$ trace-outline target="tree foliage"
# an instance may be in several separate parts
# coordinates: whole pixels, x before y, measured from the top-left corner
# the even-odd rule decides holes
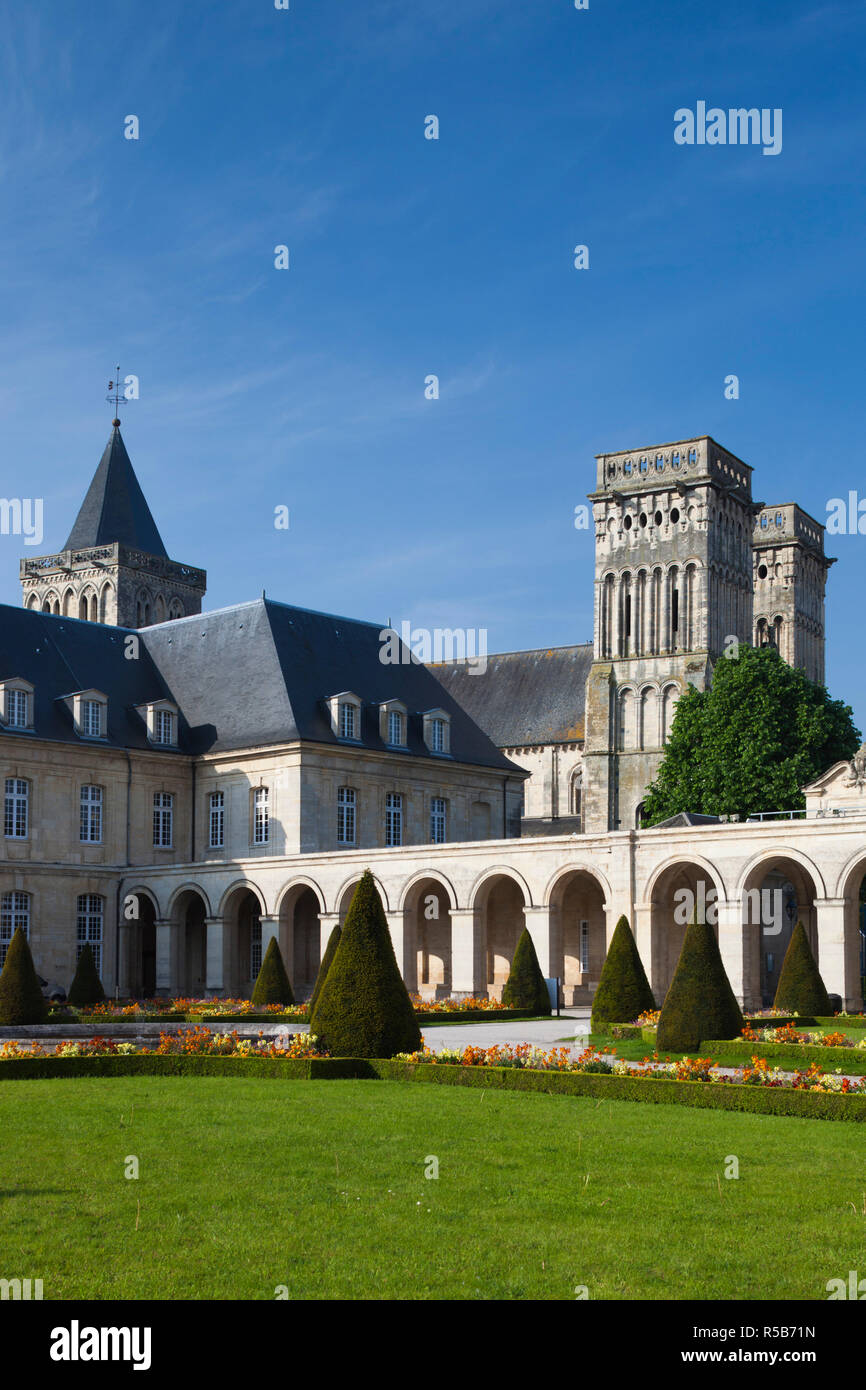
[[[662,1007],[657,1030],[657,1047],[659,1052],[674,1051],[690,1052],[699,1047],[704,1040],[736,1039],[741,1035],[744,1024],[742,1014],[724,968],[713,927],[707,921],[699,924],[694,921],[687,929],[676,971]]]
[[[271,937],[254,986],[251,1003],[258,1006],[273,1004],[291,1005],[295,1003],[293,991],[276,937]]]
[[[17,927],[12,937],[0,977],[0,1023],[7,1025],[24,1025],[42,1023],[46,1018],[47,1006],[39,984],[27,938],[22,928]]]
[[[105,995],[90,945],[85,943],[82,947],[77,963],[76,970],[68,994],[68,1002],[75,1007],[87,1007],[105,1001]]]
[[[501,1003],[508,1009],[531,1010],[534,1014],[547,1015],[551,1013],[550,994],[539,964],[533,941],[528,930],[524,927],[517,944],[508,977],[502,991]]]
[[[398,1052],[413,1052],[421,1047],[421,1036],[412,1004],[398,968],[383,906],[370,871],[366,869],[353,896],[342,930],[340,941],[310,1020],[310,1030],[332,1056],[389,1058]]]
[[[599,983],[593,1000],[591,1020],[593,1031],[600,1031],[609,1022],[631,1022],[642,1013],[656,1008],[656,1003],[650,986],[627,918],[623,914],[618,921],[605,959]]]
[[[714,669],[711,687],[702,693],[690,685],[677,704],[664,759],[646,798],[643,823],[650,826],[681,812],[745,817],[764,810],[783,811],[803,809],[806,801],[800,789],[840,760],[852,758],[862,738],[853,723],[851,707],[830,697],[825,687],[812,683],[801,670],[790,667],[772,646],[753,648],[741,643],[738,656],[720,659]]]

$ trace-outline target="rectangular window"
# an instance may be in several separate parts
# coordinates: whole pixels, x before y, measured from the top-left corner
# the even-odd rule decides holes
[[[168,793],[155,793],[154,797],[153,822],[153,846],[171,848],[173,841],[173,795]]]
[[[338,790],[338,815],[337,836],[338,844],[345,845],[354,845],[356,833],[356,793],[354,789],[341,786]]]
[[[255,790],[254,797],[254,844],[267,844],[269,840],[269,789],[265,787],[260,787]]]
[[[163,744],[170,744],[174,743],[173,724],[173,715],[171,711],[163,710],[156,710],[155,714],[154,729],[154,741]]]
[[[262,959],[262,930],[260,918],[256,915],[251,922],[250,933],[250,980],[255,982],[261,969]]]
[[[217,791],[210,794],[209,801],[209,848],[219,848],[224,846],[224,833],[225,799],[223,791]]]
[[[432,721],[432,750],[435,752],[446,752],[446,721],[440,718],[437,718]]]
[[[104,900],[101,896],[93,894],[78,895],[77,904],[77,944],[76,959],[80,956],[82,948],[86,943],[90,946],[96,966],[97,972],[101,977],[101,957],[103,933]]]
[[[386,847],[394,847],[402,845],[402,830],[403,800],[402,795],[392,793],[386,795],[386,832],[385,839]]]
[[[20,927],[29,940],[30,914],[30,894],[18,891],[5,892],[0,899],[0,969],[5,962],[8,947],[16,929]]]
[[[339,707],[340,713],[340,719],[339,723],[340,731],[341,738],[354,739],[357,737],[356,732],[356,709],[355,705],[347,702],[342,702]]]
[[[85,736],[92,737],[102,737],[102,706],[98,701],[84,700],[81,705],[82,731]]]
[[[580,963],[581,973],[586,974],[589,970],[589,922],[583,919],[580,923]]]
[[[7,691],[7,721],[10,726],[22,728],[28,726],[28,695],[26,691],[14,690]]]
[[[447,806],[444,798],[433,798],[431,802],[431,841],[436,844],[445,843],[447,836]]]
[[[388,741],[390,745],[397,746],[402,746],[404,742],[403,715],[398,711],[390,711],[388,718]]]
[[[100,843],[102,839],[102,787],[90,785],[85,785],[81,787],[80,800],[80,841],[86,843]]]
[[[4,833],[7,838],[25,839],[28,835],[29,823],[29,784],[25,779],[7,778],[5,783]]]

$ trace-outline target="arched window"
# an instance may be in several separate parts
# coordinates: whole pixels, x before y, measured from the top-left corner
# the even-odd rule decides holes
[[[182,602],[176,598],[171,601],[169,612],[169,620],[175,620],[184,617],[184,610]]]
[[[674,685],[668,685],[664,690],[662,697],[662,744],[666,743],[670,735],[675,709],[679,694],[678,688]]]
[[[70,617],[74,616],[75,598],[75,594],[73,588],[67,588],[64,595],[62,612],[64,616]]]
[[[656,690],[650,686],[641,691],[639,718],[639,747],[643,750],[658,747],[659,730],[658,725],[658,695]]]
[[[155,598],[154,611],[154,622],[157,624],[164,623],[166,616],[166,608],[165,601],[161,593]]]
[[[104,898],[95,894],[82,894],[77,897],[76,942],[76,960],[79,956],[85,944],[89,945],[96,965],[97,972],[101,977],[102,969],[102,950],[104,915]]]
[[[79,611],[78,615],[80,620],[88,620],[89,609],[88,596],[85,592],[79,599]]]
[[[569,785],[569,814],[582,822],[583,810],[583,768],[576,768],[571,775]]]
[[[30,934],[31,900],[29,893],[18,891],[10,891],[0,895],[0,968],[4,965],[9,945],[16,929],[21,928],[28,939]]]
[[[111,586],[107,584],[101,589],[99,604],[99,621],[104,624],[108,621],[108,612],[112,591]]]
[[[617,735],[617,745],[620,750],[634,749],[636,745],[636,735],[635,716],[636,708],[634,691],[628,688],[619,693],[618,701],[619,713]]]

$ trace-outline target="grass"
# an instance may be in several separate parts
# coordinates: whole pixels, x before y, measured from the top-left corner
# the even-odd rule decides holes
[[[620,1059],[628,1061],[641,1061],[647,1058],[652,1059],[656,1046],[641,1039],[614,1039],[605,1034],[593,1033],[588,1041],[602,1052],[615,1052]],[[841,1066],[842,1072],[852,1075],[866,1075],[866,1051],[852,1050],[846,1056],[844,1064],[840,1063],[834,1052],[825,1065],[825,1070],[832,1071]],[[760,1045],[744,1042],[740,1051],[727,1053],[717,1059],[720,1066],[735,1067],[748,1064],[754,1055],[760,1055]],[[679,1060],[684,1056],[712,1056],[713,1048],[702,1045],[688,1053],[673,1051],[659,1052],[659,1060]],[[770,1063],[791,1071],[806,1067],[806,1063],[794,1056],[789,1059],[789,1067],[784,1067],[784,1054],[773,1056]],[[863,1033],[854,1033],[854,1042],[859,1041]],[[563,1038],[562,1042],[573,1042],[574,1038]],[[821,1049],[815,1049],[816,1055],[820,1054]],[[814,1033],[821,1030],[809,1029]]]
[[[110,1080],[0,1082],[0,1196],[3,1202],[3,1277],[42,1277],[46,1298],[272,1299],[281,1284],[292,1298],[572,1299],[579,1284],[595,1299],[825,1299],[827,1281],[861,1265],[866,1222],[861,1129],[853,1124],[688,1110],[610,1102],[372,1081],[289,1082],[145,1077]],[[139,1160],[139,1180],[123,1177],[128,1155]],[[731,1154],[739,1160],[738,1180],[723,1177]],[[438,1181],[423,1177],[432,1155],[439,1161]]]

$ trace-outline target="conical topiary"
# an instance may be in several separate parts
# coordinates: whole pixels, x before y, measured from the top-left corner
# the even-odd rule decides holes
[[[322,959],[309,1003],[309,1011],[311,1015],[317,1002],[341,938],[341,928],[338,922],[331,932],[323,959]]]
[[[23,1025],[41,1023],[46,1019],[47,1005],[39,985],[27,938],[22,928],[17,927],[12,937],[0,977],[0,1023],[8,1025]]]
[[[656,1002],[651,989],[627,918],[623,915],[619,919],[609,946],[592,1006],[591,1024],[593,1031],[601,1031],[607,1023],[627,1023],[637,1019],[640,1014],[656,1008]]]
[[[515,950],[509,975],[503,988],[501,1001],[504,1006],[511,1009],[530,1010],[535,1014],[549,1015],[551,1011],[551,999],[545,979],[542,974],[533,942],[528,930],[524,927]]]
[[[332,1056],[389,1058],[398,1052],[412,1052],[421,1047],[421,1036],[411,1001],[398,968],[384,910],[370,870],[365,870],[353,897],[343,928],[340,941],[310,1020],[310,1031]]]
[[[68,1002],[75,1007],[84,1007],[100,1003],[105,1000],[105,993],[97,971],[95,961],[89,944],[85,943],[80,952],[74,977],[68,993]]]
[[[744,1021],[723,965],[713,927],[705,922],[698,924],[694,921],[687,928],[678,964],[662,1007],[657,1030],[657,1047],[659,1051],[693,1051],[704,1040],[736,1039],[741,1035]]]
[[[269,943],[253,989],[251,1002],[259,1007],[269,1004],[293,1005],[295,1001],[292,988],[276,937],[272,936]]]
[[[832,1012],[827,992],[810,947],[807,935],[802,923],[798,921],[792,934],[784,959],[774,1002],[775,1007],[802,1016],[829,1016]]]

